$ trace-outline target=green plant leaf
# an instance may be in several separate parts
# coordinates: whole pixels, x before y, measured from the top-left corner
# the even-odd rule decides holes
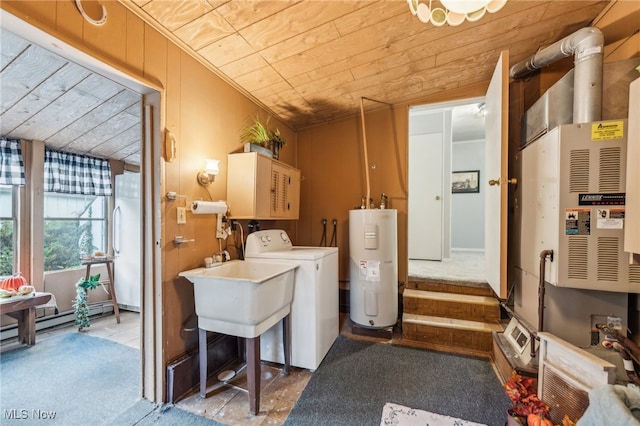
[[[267,117],[266,124],[263,124],[258,113],[252,120],[252,121],[243,128],[240,138],[242,143],[252,143],[260,145],[266,145],[270,140],[270,135],[267,126],[271,117]]]

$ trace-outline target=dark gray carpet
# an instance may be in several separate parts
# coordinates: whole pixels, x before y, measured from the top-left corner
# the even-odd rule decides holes
[[[138,350],[107,340],[75,332],[40,340],[35,346],[18,348],[0,355],[0,425],[62,425],[66,426],[81,425],[221,425],[216,422],[195,415],[171,406],[159,406],[140,398],[140,356]]]
[[[491,366],[487,360],[382,344],[367,343],[339,337],[313,376],[287,419],[285,425],[379,425],[384,404],[391,402],[409,407],[495,426],[505,426],[507,409],[512,406]]]

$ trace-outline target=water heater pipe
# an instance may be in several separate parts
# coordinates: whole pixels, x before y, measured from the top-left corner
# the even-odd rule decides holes
[[[539,278],[538,295],[538,317],[539,321],[538,328],[538,332],[542,332],[544,324],[544,309],[545,287],[545,262],[547,257],[549,257],[550,261],[553,261],[553,250],[544,250],[540,252]]]
[[[603,44],[604,39],[601,31],[595,27],[587,27],[581,29],[532,55],[529,59],[520,62],[511,67],[510,72],[511,77],[517,79],[525,77],[534,71],[565,57],[574,55],[574,74],[573,123],[581,123],[599,121],[602,115]]]
[[[363,148],[365,167],[366,191],[366,199],[365,203],[367,209],[370,208],[370,188],[369,169],[367,148],[366,131],[365,125],[364,104],[364,97],[361,97],[360,102],[361,117],[361,121],[363,137]]]

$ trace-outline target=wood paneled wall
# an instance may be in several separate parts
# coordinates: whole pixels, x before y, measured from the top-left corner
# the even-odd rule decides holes
[[[332,219],[338,219],[338,241],[340,264],[339,276],[341,281],[349,281],[349,250],[348,213],[350,209],[359,208],[362,198],[366,193],[362,130],[360,115],[298,131],[298,165],[302,172],[301,206],[297,245],[319,245],[322,233],[322,218],[328,219],[327,232],[327,241],[331,238]],[[406,283],[408,262],[407,247],[407,159],[409,106],[443,102],[484,96],[488,81],[452,91],[444,92],[408,103],[389,106],[368,100],[364,100],[365,112],[365,124],[368,153],[371,197],[378,206],[382,191],[389,197],[389,208],[398,209],[398,280]]]
[[[194,312],[192,284],[177,275],[180,271],[202,266],[204,258],[219,250],[218,242],[215,238],[215,215],[187,215],[187,223],[181,226],[176,224],[176,206],[188,206],[192,200],[226,200],[226,172],[227,154],[239,150],[241,146],[239,136],[242,126],[259,110],[256,105],[220,79],[116,1],[104,2],[108,15],[107,23],[100,27],[92,26],[81,17],[72,0],[52,1],[2,1],[0,7],[11,14],[101,61],[140,80],[150,82],[162,92],[161,128],[171,130],[179,144],[176,162],[152,165],[163,169],[162,195],[171,190],[186,197],[173,201],[162,199],[162,219],[162,357],[164,365],[197,344],[197,333],[183,332],[183,325]],[[203,167],[206,158],[221,159],[221,171],[208,191],[197,184],[196,175]],[[281,152],[280,160],[295,166],[296,152],[295,133],[278,120],[272,120],[271,124],[278,127],[289,143]],[[293,222],[262,222],[262,229],[279,226],[296,235]],[[197,241],[177,246],[172,242],[176,234]],[[164,399],[165,376],[157,378]],[[151,212],[144,212],[146,218],[150,218]]]

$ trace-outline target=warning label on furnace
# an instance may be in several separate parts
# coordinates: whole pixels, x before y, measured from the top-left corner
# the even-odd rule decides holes
[[[599,229],[623,229],[624,226],[625,210],[624,208],[598,208],[596,214],[596,227]]]
[[[566,209],[565,214],[565,235],[590,235],[591,219],[591,209]]]
[[[592,141],[619,139],[624,137],[623,121],[610,121],[608,122],[604,122],[592,123],[591,136]]]

